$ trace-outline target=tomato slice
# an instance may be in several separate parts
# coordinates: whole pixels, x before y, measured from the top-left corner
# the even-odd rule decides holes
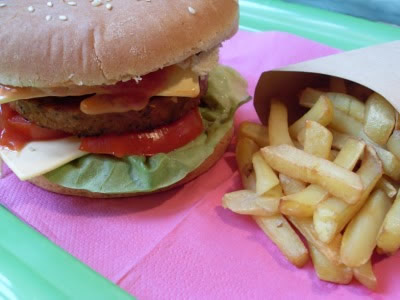
[[[41,127],[23,118],[23,117],[13,110],[12,110],[8,104],[2,104],[0,107],[0,145],[4,146],[12,150],[19,150],[23,148],[25,144],[31,141],[38,140],[49,140],[61,138],[67,136],[67,134],[61,131],[53,130]]]
[[[160,153],[166,153],[183,146],[193,140],[202,133],[204,129],[202,119],[197,108],[189,112],[180,119],[170,124],[151,131],[136,133],[130,133],[118,135],[107,135],[96,137],[86,137],[81,139],[81,143],[80,150],[92,153],[103,154],[110,154],[119,157],[130,155],[144,155],[148,156]]]

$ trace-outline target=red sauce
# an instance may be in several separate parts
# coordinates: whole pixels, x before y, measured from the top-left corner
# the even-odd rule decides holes
[[[0,145],[8,148],[11,150],[20,150],[28,143],[32,141],[58,139],[68,136],[64,132],[40,127],[23,118],[23,117],[13,110],[12,110],[8,104],[2,104],[0,107]]]

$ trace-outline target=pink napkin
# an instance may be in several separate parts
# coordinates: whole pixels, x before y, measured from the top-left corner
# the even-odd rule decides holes
[[[288,262],[249,217],[236,215],[221,207],[221,198],[224,193],[241,188],[233,151],[233,144],[230,149],[218,163],[207,173],[183,187],[156,195],[129,199],[99,200],[62,196],[43,191],[28,183],[21,182],[7,169],[5,178],[0,181],[0,199],[3,204],[64,249],[103,275],[140,299],[202,299],[206,298],[225,299],[299,299],[356,299],[371,296],[377,299],[400,294],[400,276],[396,275],[396,270],[400,265],[400,255],[381,259],[373,265],[379,280],[378,293],[372,293],[354,281],[348,286],[341,286],[320,281],[316,276],[310,263],[302,269],[297,269]],[[250,92],[253,93],[257,79],[262,71],[338,52],[328,47],[290,34],[273,32],[263,33],[239,32],[233,39],[225,43],[221,53],[221,62],[233,66],[248,79]],[[245,119],[258,120],[251,102],[239,109],[236,118],[236,124]]]

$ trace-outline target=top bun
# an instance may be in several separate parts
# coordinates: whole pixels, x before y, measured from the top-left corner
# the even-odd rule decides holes
[[[23,87],[58,87],[74,85],[105,85],[143,75],[169,65],[175,64],[199,52],[209,50],[230,37],[236,32],[238,24],[238,0],[114,0],[107,2],[103,0],[86,1],[50,0],[52,5],[48,6],[44,0],[15,0],[5,2],[6,6],[0,8],[0,43],[1,47],[0,68],[0,84]],[[95,2],[102,2],[100,6],[95,6]]]

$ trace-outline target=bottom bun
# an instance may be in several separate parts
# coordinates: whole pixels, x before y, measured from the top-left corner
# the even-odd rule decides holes
[[[221,140],[216,146],[213,153],[198,167],[182,179],[174,184],[154,191],[148,192],[106,194],[106,193],[91,192],[86,190],[78,189],[67,188],[51,182],[43,176],[36,177],[28,180],[33,184],[45,190],[60,194],[78,196],[93,198],[106,198],[129,197],[151,194],[168,190],[184,184],[202,174],[211,168],[222,156],[225,152],[231,140],[233,133],[233,126]]]

